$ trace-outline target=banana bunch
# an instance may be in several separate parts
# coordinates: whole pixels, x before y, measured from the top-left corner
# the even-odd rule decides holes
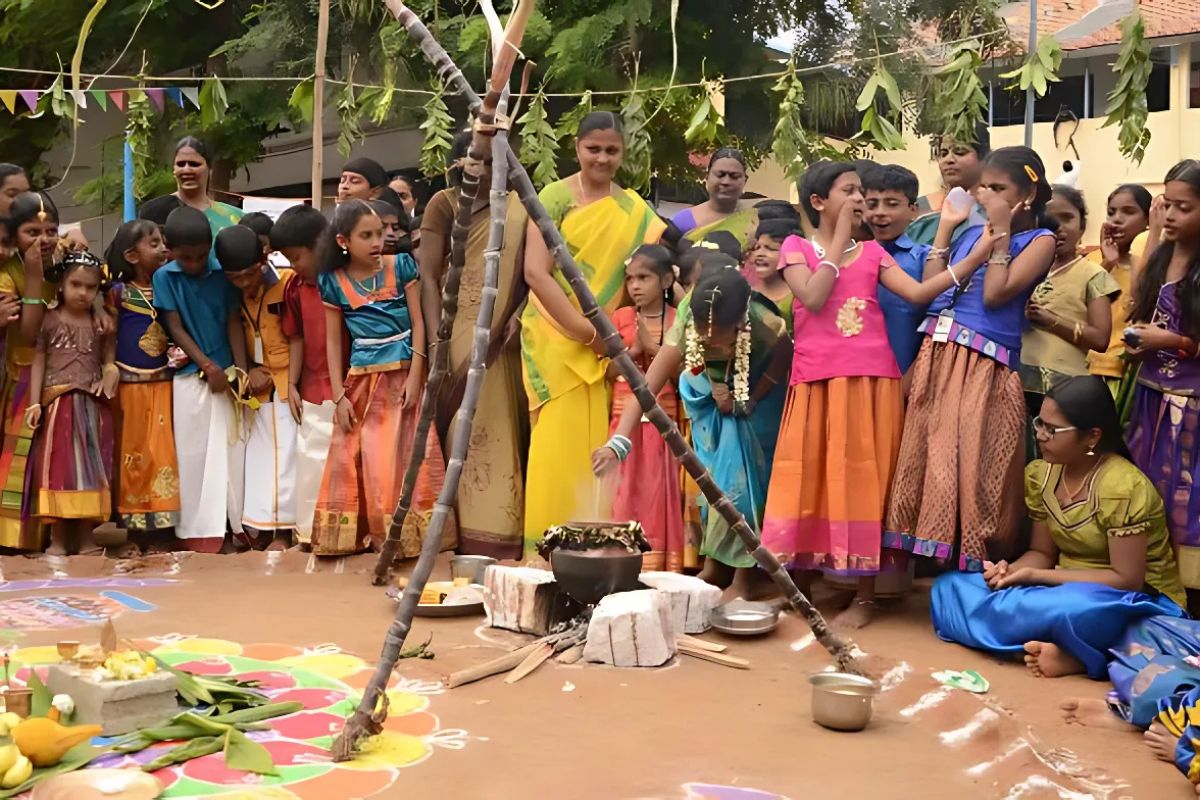
[[[33,771],[33,763],[21,753],[15,744],[10,743],[0,747],[0,788],[9,789],[19,786],[29,780]]]
[[[0,736],[8,736],[15,727],[22,722],[22,717],[13,712],[0,713]]]

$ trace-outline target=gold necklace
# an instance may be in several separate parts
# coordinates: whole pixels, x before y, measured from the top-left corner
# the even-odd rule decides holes
[[[1085,474],[1079,485],[1076,489],[1072,490],[1068,481],[1065,466],[1061,474],[1061,480],[1063,487],[1068,493],[1068,500],[1074,500],[1084,489],[1093,474],[1104,460],[1104,456],[1100,457]]]
[[[582,172],[578,172],[576,175],[580,196],[584,206],[589,205],[597,200],[605,199],[603,197],[597,198],[594,200],[588,198],[587,192],[582,179]],[[610,183],[609,192],[607,196],[611,196],[611,185]]]

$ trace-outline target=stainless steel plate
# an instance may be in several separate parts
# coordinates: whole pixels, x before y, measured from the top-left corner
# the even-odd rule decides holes
[[[744,601],[733,601],[714,608],[711,619],[711,625],[717,631],[731,635],[746,636],[762,635],[771,631],[779,624],[779,608],[773,604]]]
[[[415,616],[432,618],[468,616],[484,613],[484,601],[473,603],[448,605],[444,604],[418,604],[414,612]],[[394,585],[386,590],[387,596],[397,603],[400,601],[403,591]]]

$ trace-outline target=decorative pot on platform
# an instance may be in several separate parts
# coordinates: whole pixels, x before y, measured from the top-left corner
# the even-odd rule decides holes
[[[638,578],[641,572],[643,553],[651,549],[638,522],[619,523],[580,521],[553,527],[547,531],[539,551],[549,561],[556,580],[563,592],[584,605],[594,605],[607,594],[640,589]]]

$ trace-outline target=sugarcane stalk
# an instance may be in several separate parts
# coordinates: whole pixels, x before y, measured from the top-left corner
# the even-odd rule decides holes
[[[489,201],[490,232],[484,255],[484,287],[473,333],[471,360],[463,396],[454,422],[456,434],[443,485],[436,500],[419,556],[386,635],[380,658],[360,703],[331,748],[334,761],[351,759],[359,741],[365,736],[377,734],[381,729],[380,699],[402,651],[421,594],[433,570],[440,544],[442,531],[453,510],[469,446],[473,421],[483,385],[499,282],[500,255],[503,248],[507,214],[508,174],[503,168],[508,151],[508,83],[525,27],[533,10],[534,0],[524,0],[514,10],[505,29],[503,44],[496,49],[488,93],[480,106],[470,149],[481,160],[490,136],[493,167]],[[388,0],[388,6],[414,37],[421,31],[432,41],[432,35],[399,0]],[[469,228],[471,203],[460,203],[459,218]],[[391,562],[381,559],[376,572],[386,574]],[[433,387],[427,387],[426,399],[436,394]],[[413,460],[420,459],[422,451],[413,453]],[[472,95],[472,106],[479,101]]]

